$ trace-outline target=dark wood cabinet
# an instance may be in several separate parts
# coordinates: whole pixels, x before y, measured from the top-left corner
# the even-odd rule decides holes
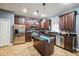
[[[36,24],[37,29],[41,29],[48,30],[52,28],[50,28],[51,26],[51,20],[46,20],[43,22],[44,21],[39,21],[38,24]]]
[[[71,12],[69,13],[68,13],[66,17],[67,17],[66,20],[67,18],[65,25],[66,30],[68,30],[70,32],[75,32],[75,25],[76,21],[75,16],[75,12]]]
[[[24,21],[25,23],[25,18],[20,16],[15,16],[14,23],[15,24],[20,24],[24,25],[25,24]]]
[[[63,30],[66,31],[68,31],[67,27],[68,27],[67,21],[68,23],[69,19],[68,21],[67,18],[68,20],[67,15],[66,13],[63,17],[65,18],[63,18],[64,22],[64,26]]]
[[[71,51],[73,50],[73,38],[71,37],[67,37],[66,35],[64,42],[64,48]]]
[[[15,15],[14,24],[19,24],[19,18],[20,17],[16,16]]]
[[[51,25],[51,20],[45,20],[45,22],[43,22],[41,26],[42,26],[43,29],[48,30],[50,29]]]
[[[64,35],[60,35],[64,38],[57,39],[56,37],[56,45],[69,51],[74,52],[76,49],[76,36],[72,36]],[[58,43],[59,41],[59,45]]]
[[[60,30],[64,31],[75,32],[76,27],[75,29],[76,25],[76,12],[74,11],[72,12],[70,12],[63,15],[59,16],[60,20],[59,21],[59,26]]]
[[[41,55],[46,56],[52,55],[54,51],[54,42],[51,38],[51,42],[49,44],[48,42],[43,40],[40,38],[32,37],[33,41],[33,45],[38,51]]]
[[[38,24],[36,24],[36,28],[39,29],[41,29],[41,21],[38,21]]]
[[[44,29],[49,29],[49,20],[46,20],[44,23]]]
[[[64,30],[64,16],[60,16],[59,26],[60,30]]]
[[[25,41],[28,42],[32,41],[31,38],[31,34],[29,33],[25,33]]]
[[[30,25],[31,26],[29,22],[27,21],[26,20],[24,17],[19,16],[15,16],[14,23],[15,24],[19,24],[24,25],[24,23],[26,28],[24,29],[30,29]]]
[[[19,16],[15,16],[14,23],[15,24],[25,24],[26,26],[26,30],[28,30],[32,28],[30,27],[34,27],[39,30],[42,29],[48,30],[49,28],[50,26],[51,28],[51,20],[49,19],[45,19],[45,22],[40,21],[36,21],[29,19],[27,19],[23,17]]]
[[[25,20],[25,24],[26,30],[27,30],[31,28],[31,26],[30,22],[26,21]]]

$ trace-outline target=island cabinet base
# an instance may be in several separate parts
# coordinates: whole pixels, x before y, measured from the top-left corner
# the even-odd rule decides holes
[[[25,41],[27,42],[31,42],[32,41],[31,38],[31,34],[29,33],[25,33]]]
[[[52,41],[49,43],[46,41],[38,40],[38,39],[33,37],[34,41],[33,39],[33,45],[38,51],[42,56],[48,56],[53,54],[54,50],[54,41]]]

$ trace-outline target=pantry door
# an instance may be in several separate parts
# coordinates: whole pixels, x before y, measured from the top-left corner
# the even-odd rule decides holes
[[[6,19],[0,18],[0,47],[5,46],[10,44],[10,23],[9,19]]]

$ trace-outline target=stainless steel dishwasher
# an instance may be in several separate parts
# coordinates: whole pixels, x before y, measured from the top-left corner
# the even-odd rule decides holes
[[[60,46],[64,48],[64,37],[62,36],[60,36]]]
[[[56,45],[57,45],[64,48],[64,37],[62,36],[56,36]]]

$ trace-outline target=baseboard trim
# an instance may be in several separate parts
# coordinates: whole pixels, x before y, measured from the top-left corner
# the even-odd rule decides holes
[[[77,49],[76,47],[76,51],[79,51],[78,47]]]
[[[0,48],[4,47],[13,45],[13,43],[10,43],[10,44],[3,46],[0,47]]]
[[[8,44],[11,45],[13,45],[13,43]]]

